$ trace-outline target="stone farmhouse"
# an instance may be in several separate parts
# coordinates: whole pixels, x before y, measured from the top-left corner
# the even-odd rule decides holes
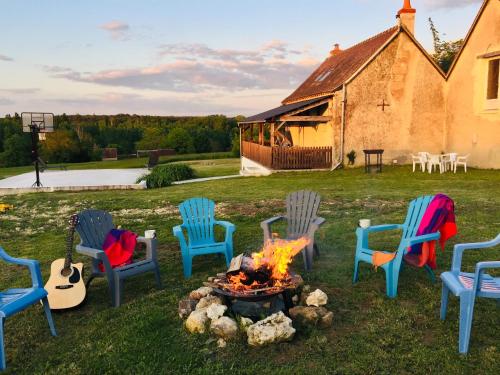
[[[416,12],[409,0],[405,0],[397,15],[397,25],[351,47],[343,50],[337,44],[326,59],[296,90],[283,100],[281,106],[250,117],[240,123],[242,174],[269,173],[274,170],[333,169],[346,162],[346,154],[352,150],[357,153],[356,166],[364,162],[363,149],[384,149],[384,163],[408,163],[411,159],[410,154],[425,151],[433,153],[456,152],[462,155],[470,154],[469,165],[482,168],[500,168],[500,110],[499,87],[500,37],[500,0],[485,0],[448,74],[444,73],[413,35]]]

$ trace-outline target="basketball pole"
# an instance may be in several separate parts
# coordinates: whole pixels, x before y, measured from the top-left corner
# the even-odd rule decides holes
[[[34,161],[35,167],[36,176],[36,180],[33,186],[40,187],[42,186],[40,179],[39,170],[38,148],[38,127],[35,123],[30,126],[31,131],[32,149],[32,160]]]

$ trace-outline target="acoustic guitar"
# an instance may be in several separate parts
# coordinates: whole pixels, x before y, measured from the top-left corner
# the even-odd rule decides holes
[[[50,308],[54,310],[61,310],[75,307],[81,304],[85,298],[86,294],[85,284],[83,280],[83,263],[72,264],[72,254],[75,228],[78,223],[78,215],[72,215],[70,219],[68,234],[66,242],[66,257],[54,261],[51,266],[51,274],[45,288],[48,293],[48,299]]]

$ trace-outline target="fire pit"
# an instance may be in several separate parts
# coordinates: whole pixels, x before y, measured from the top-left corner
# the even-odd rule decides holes
[[[224,299],[227,306],[232,309],[234,313],[250,316],[269,315],[279,311],[287,313],[289,309],[293,307],[292,295],[303,282],[302,277],[289,271],[289,266],[293,259],[310,241],[306,238],[301,238],[294,241],[275,239],[266,243],[262,251],[251,255],[243,254],[233,259],[226,273],[219,274],[206,284],[214,289],[215,293]]]

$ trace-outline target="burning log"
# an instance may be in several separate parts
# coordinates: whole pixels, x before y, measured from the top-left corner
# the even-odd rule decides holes
[[[291,277],[288,270],[290,264],[295,256],[308,245],[309,239],[304,237],[294,241],[290,241],[275,239],[266,243],[261,252],[254,253],[250,256],[243,254],[236,257],[232,260],[229,268],[224,277],[221,277],[221,282],[214,280],[215,283],[224,284],[224,289],[240,291],[250,291],[255,292],[275,287],[279,288],[286,287],[290,283]]]
[[[241,254],[233,259],[226,274],[227,279],[233,283],[236,284],[240,283],[246,286],[258,285],[263,286],[267,285],[271,281],[272,271],[264,265],[260,265],[257,269],[253,259],[247,255]]]

